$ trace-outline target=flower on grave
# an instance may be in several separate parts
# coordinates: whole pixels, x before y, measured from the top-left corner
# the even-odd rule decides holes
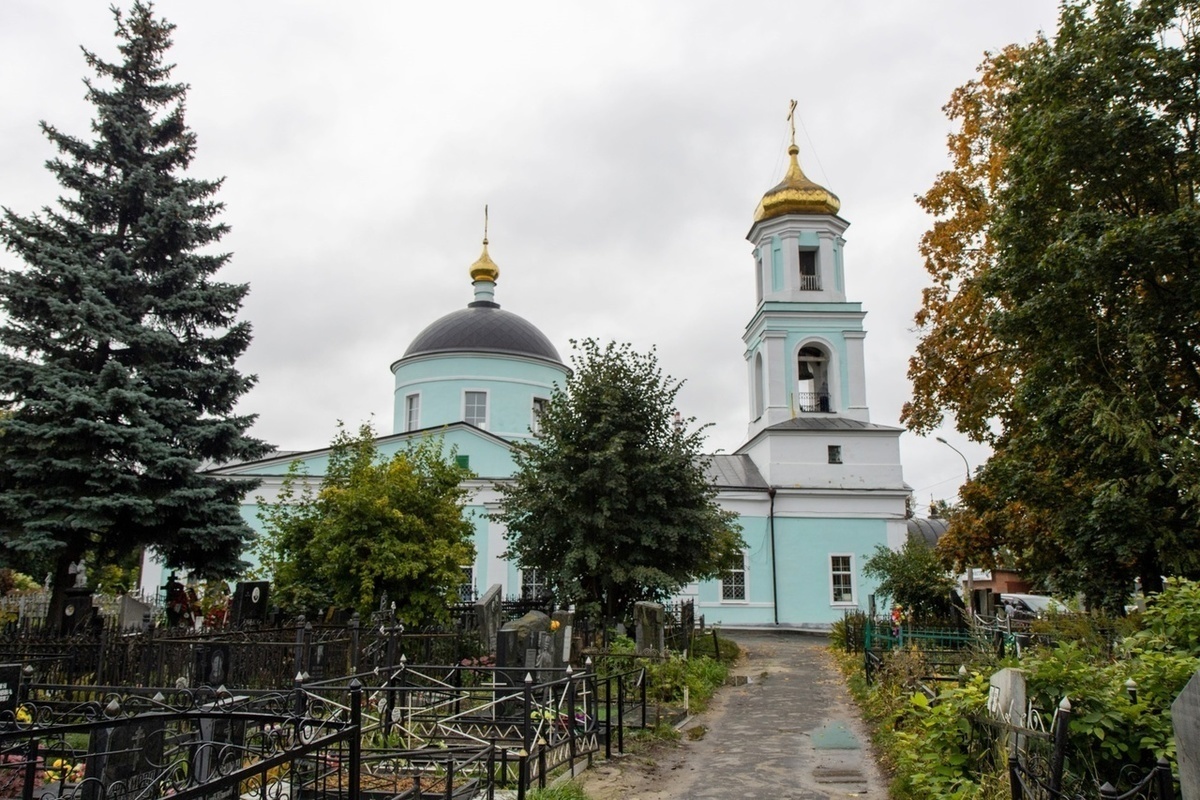
[[[560,628],[561,624],[559,620],[552,620],[550,624],[550,628],[551,632],[557,631]]]
[[[60,758],[54,760],[45,770],[45,778],[52,783],[62,782],[71,783],[82,781],[84,774],[84,763],[73,764]]]
[[[17,709],[15,717],[17,722],[21,724],[28,724],[32,722],[32,714],[28,708],[22,706]]]

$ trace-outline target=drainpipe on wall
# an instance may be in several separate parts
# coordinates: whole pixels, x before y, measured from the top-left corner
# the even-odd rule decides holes
[[[776,491],[775,487],[768,487],[768,495],[770,500],[769,521],[770,540],[771,544],[772,572],[773,582],[772,580],[774,624],[779,625],[777,565],[775,543],[774,506]]]

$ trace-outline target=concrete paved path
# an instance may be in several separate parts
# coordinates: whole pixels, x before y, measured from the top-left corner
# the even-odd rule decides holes
[[[749,679],[746,684],[722,688],[707,710],[685,724],[680,742],[660,744],[647,751],[599,763],[578,778],[592,799],[701,800],[708,798],[759,800],[826,800],[850,797],[887,800],[886,781],[871,755],[869,743],[854,706],[833,663],[824,637],[782,632],[723,631],[747,652],[733,672]]]

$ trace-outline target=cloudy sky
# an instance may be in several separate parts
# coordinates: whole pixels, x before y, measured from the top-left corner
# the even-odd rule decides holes
[[[884,2],[517,2],[312,2],[305,0],[160,0],[158,12],[175,24],[175,78],[190,84],[187,121],[200,138],[195,177],[224,177],[226,247],[235,255],[223,278],[252,286],[242,316],[254,323],[255,341],[240,365],[259,380],[242,407],[261,416],[254,432],[282,449],[316,448],[328,442],[339,418],[353,425],[374,416],[380,432],[391,432],[391,364],[425,325],[471,300],[467,268],[479,254],[484,203],[491,206],[490,252],[501,269],[496,300],[540,327],[566,358],[572,338],[628,341],[643,351],[655,346],[665,371],[686,381],[680,410],[711,424],[710,448],[730,452],[744,441],[749,406],[741,334],[754,308],[754,283],[747,234],[756,202],[784,173],[788,99],[799,102],[801,162],[807,174],[839,195],[847,221],[846,292],[866,309],[868,398],[874,423],[895,425],[910,390],[905,371],[917,338],[912,322],[925,278],[916,243],[930,223],[913,201],[947,164],[943,107],[953,88],[971,79],[985,52],[1055,29],[1056,5],[1049,0]],[[0,11],[0,204],[24,215],[53,202],[60,192],[42,165],[53,151],[36,127],[39,119],[84,136],[91,116],[81,80],[88,74],[79,47],[115,58],[112,15],[99,0],[3,0]],[[933,498],[953,499],[966,471],[961,458],[934,438],[904,434],[901,455],[920,510]],[[987,455],[947,424],[942,434],[976,467]]]

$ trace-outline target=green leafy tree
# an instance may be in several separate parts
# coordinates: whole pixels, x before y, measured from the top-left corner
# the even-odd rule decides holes
[[[865,575],[879,580],[875,594],[891,599],[893,604],[898,605],[920,617],[943,615],[949,611],[949,596],[956,586],[956,582],[932,548],[919,539],[909,538],[898,552],[883,545],[877,545],[875,552],[864,562],[863,571]]]
[[[675,398],[682,384],[663,374],[653,352],[639,355],[628,344],[603,346],[589,339],[574,344],[573,375],[555,391],[540,420],[538,438],[516,449],[517,470],[512,481],[499,487],[504,499],[497,518],[506,525],[509,553],[524,569],[537,569],[560,600],[594,604],[611,619],[627,612],[635,601],[665,598],[692,580],[714,577],[737,558],[744,546],[733,513],[722,510],[716,502],[716,488],[706,480],[702,453],[703,427],[688,428],[695,420],[673,417]]]
[[[239,515],[240,500],[255,484],[208,477],[198,471],[202,464],[258,457],[267,451],[263,443],[246,435],[254,417],[235,414],[235,404],[254,382],[234,367],[251,340],[250,325],[235,318],[248,287],[214,279],[230,256],[212,251],[228,228],[216,220],[223,206],[213,199],[221,183],[187,177],[197,139],[184,123],[186,85],[170,82],[171,65],[164,63],[173,26],[155,17],[150,7],[137,2],[127,16],[114,8],[121,60],[113,64],[86,50],[84,56],[98,80],[85,80],[88,101],[96,108],[89,142],[42,122],[42,130],[59,152],[46,165],[64,190],[57,207],[26,218],[6,208],[0,223],[0,240],[24,264],[0,271],[0,401],[8,414],[0,420],[0,504],[4,558],[17,564],[49,554],[60,597],[71,563],[85,557],[94,567],[116,562],[144,546],[153,545],[168,564],[206,575],[235,574],[251,532]]]
[[[409,625],[443,621],[462,581],[462,567],[474,561],[473,526],[462,516],[467,490],[462,483],[474,475],[444,455],[441,440],[425,438],[385,459],[377,452],[373,427],[365,423],[354,435],[342,428],[332,443],[326,472],[317,488],[298,461],[291,466],[276,503],[265,505],[259,513],[267,532],[259,541],[258,553],[265,570],[271,575],[280,606],[296,612],[318,612],[330,607],[354,609],[365,616],[375,609],[384,593],[397,603],[397,616]]]
[[[1162,575],[1200,575],[1200,342],[1200,210],[1196,201],[1200,166],[1200,95],[1194,90],[1200,55],[1200,21],[1196,4],[1177,0],[1071,0],[1063,5],[1056,38],[1036,41],[1005,61],[988,61],[1004,78],[977,92],[988,125],[971,140],[974,162],[990,165],[975,201],[953,206],[926,206],[950,219],[983,210],[971,218],[981,250],[942,248],[943,261],[929,261],[940,291],[929,293],[919,322],[928,324],[912,375],[915,387],[940,364],[966,365],[936,396],[926,392],[912,406],[907,420],[919,431],[932,430],[946,410],[955,414],[960,430],[994,444],[995,455],[963,491],[965,512],[949,532],[964,542],[958,553],[1009,547],[1028,576],[1065,592],[1084,592],[1089,604],[1120,612],[1136,576],[1149,591],[1159,588]],[[964,305],[984,310],[959,327],[944,310],[968,292]]]

